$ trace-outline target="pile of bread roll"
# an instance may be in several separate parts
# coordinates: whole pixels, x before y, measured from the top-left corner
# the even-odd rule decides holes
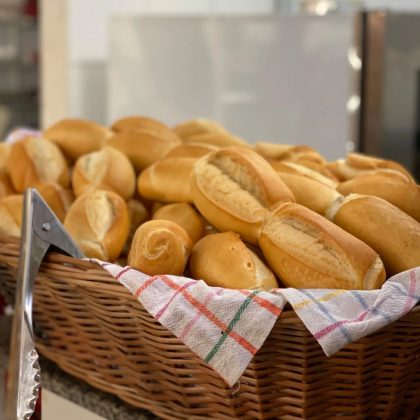
[[[170,274],[202,279],[209,285],[230,288],[269,290],[278,287],[361,289],[377,289],[392,275],[420,265],[420,188],[407,170],[395,162],[354,153],[331,163],[311,147],[261,143],[251,145],[230,133],[218,123],[199,119],[188,121],[171,128],[151,118],[134,116],[118,120],[109,128],[89,121],[74,119],[63,120],[46,129],[40,138],[29,137],[10,145],[0,143],[0,234],[20,237],[23,191],[29,187],[35,187],[67,229],[86,256],[129,265],[149,275]]]

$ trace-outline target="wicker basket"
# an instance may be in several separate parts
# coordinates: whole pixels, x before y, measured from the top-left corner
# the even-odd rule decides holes
[[[416,419],[420,413],[420,307],[416,308],[403,318],[376,333],[349,345],[332,357],[327,358],[319,345],[292,310],[286,311],[279,319],[267,340],[250,364],[236,387],[228,388],[222,380],[170,332],[157,323],[131,294],[105,271],[93,264],[51,253],[42,265],[35,289],[35,312],[37,347],[41,354],[58,364],[63,370],[97,388],[116,395],[136,407],[145,408],[165,419],[233,419],[327,419],[347,417],[354,419]],[[18,262],[18,242],[0,238],[0,291],[11,300],[14,292],[14,278]]]

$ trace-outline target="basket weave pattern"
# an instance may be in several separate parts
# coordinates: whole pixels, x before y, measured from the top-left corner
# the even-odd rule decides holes
[[[56,363],[65,371],[97,388],[116,395],[134,406],[147,409],[165,419],[233,419],[329,419],[347,416],[353,419],[415,419],[420,413],[420,307],[416,308],[403,318],[374,334],[347,346],[329,359],[325,356],[320,346],[292,310],[283,313],[263,346],[251,362],[237,386],[230,388],[208,367],[170,332],[155,321],[129,292],[98,265],[51,253],[42,266],[36,282],[34,307],[38,350],[43,355]],[[9,300],[13,299],[19,248],[17,241],[0,239],[0,292]]]

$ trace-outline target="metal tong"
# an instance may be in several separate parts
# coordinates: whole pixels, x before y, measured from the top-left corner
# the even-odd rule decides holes
[[[54,214],[35,189],[29,189],[25,191],[23,213],[18,274],[16,286],[15,304],[11,335],[6,397],[6,420],[29,420],[34,411],[39,392],[40,380],[40,368],[38,360],[38,355],[35,349],[32,318],[33,292],[34,282],[43,259],[51,246],[75,258],[83,258],[83,255]]]

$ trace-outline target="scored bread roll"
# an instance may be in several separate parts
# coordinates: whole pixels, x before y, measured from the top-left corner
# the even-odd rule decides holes
[[[332,171],[340,181],[345,181],[365,173],[373,171],[377,169],[390,169],[401,172],[407,176],[410,181],[415,182],[408,170],[398,163],[393,161],[355,153],[349,153],[345,159],[337,159],[339,160],[327,164],[328,169]]]
[[[199,158],[204,156],[211,152],[212,152],[218,149],[218,147],[209,144],[201,143],[194,143],[192,142],[188,144],[183,144],[175,147],[168,152],[165,156],[165,158],[180,157],[184,157]]]
[[[168,158],[154,163],[145,169],[140,175],[138,179],[138,190],[141,196],[150,199],[165,203],[176,202],[192,202],[190,183],[191,173],[196,160],[195,158]]]
[[[271,271],[260,259],[254,252],[247,248],[240,238],[239,235],[233,232],[224,232],[206,236],[195,244],[192,250],[189,262],[189,268],[191,276],[198,280],[202,279],[210,286],[239,289],[270,290],[278,287],[276,279],[274,275]]]
[[[243,239],[254,244],[258,242],[259,230],[264,220],[271,211],[282,202],[295,200],[291,192],[269,164],[260,156],[250,150],[239,148],[225,148],[212,153],[197,161],[193,170],[191,186],[191,191],[195,206],[208,221],[220,231],[234,231],[240,234]]]
[[[209,133],[204,133],[199,135],[195,135],[184,139],[184,144],[200,144],[211,145],[217,147],[222,147],[239,146],[248,147],[247,143],[243,140],[230,134],[226,133],[211,132]]]
[[[351,194],[334,202],[326,216],[339,226],[356,237],[362,240],[369,245],[381,256],[388,274],[393,275],[420,265],[420,223],[395,206],[379,197],[355,194]]]
[[[186,121],[174,127],[174,132],[176,133],[184,140],[189,137],[207,133],[227,133],[227,130],[223,126],[216,122],[205,119],[195,119],[193,120]]]
[[[0,234],[8,236],[17,237],[17,238],[21,236],[22,215],[23,209],[23,195],[10,195],[0,200]]]
[[[16,194],[16,193],[11,183],[10,179],[8,175],[4,173],[0,173],[0,199],[10,195]]]
[[[332,187],[328,186],[309,177],[290,173],[278,172],[278,175],[294,195],[296,202],[322,215],[329,209],[332,204],[341,194]]]
[[[353,193],[376,196],[384,199],[402,210],[418,221],[420,221],[420,187],[409,180],[405,175],[400,172],[389,170],[378,170],[373,172],[360,175],[350,180],[344,182],[339,185],[337,189],[341,194],[346,195]]]
[[[198,212],[188,203],[172,203],[159,208],[153,215],[153,220],[169,220],[181,226],[189,235],[194,245],[195,243],[204,236],[204,224]]]
[[[276,210],[266,221],[262,228],[259,243],[265,257],[273,270],[279,277],[283,284],[289,287],[304,288],[372,289],[380,288],[385,280],[385,271],[381,260],[377,253],[367,245],[318,214],[296,203],[285,203]]]
[[[130,161],[123,153],[116,149],[107,146],[98,151],[90,153],[79,157],[74,167],[72,177],[72,184],[75,195],[79,196],[88,190],[98,188],[98,189],[109,190],[116,192],[125,200],[129,200],[133,195],[135,190],[136,178],[134,170]]]
[[[0,174],[7,174],[8,172],[7,163],[9,159],[11,148],[10,144],[2,143],[0,143]]]
[[[148,275],[170,274],[175,275],[181,275],[185,269],[192,245],[191,240],[189,236],[182,227],[175,223],[167,220],[151,220],[141,225],[137,230],[133,239],[128,259],[129,265]]]
[[[41,196],[45,201],[61,222],[64,222],[65,216],[74,201],[74,195],[72,191],[64,188],[57,184],[39,184],[36,188]]]
[[[255,143],[255,151],[263,157],[270,160],[283,160],[287,159],[294,160],[305,159],[313,162],[324,163],[325,159],[315,150],[309,146],[299,145],[276,144],[270,143],[260,142]]]
[[[111,191],[101,190],[93,190],[84,194],[77,198],[70,208],[65,218],[64,226],[80,248],[86,257],[95,258],[112,262],[116,260],[121,252],[128,236],[129,230],[129,223],[127,206],[124,200],[117,194]]]
[[[142,130],[139,129],[134,131],[124,131],[116,134],[107,141],[107,145],[118,149],[128,157],[137,171],[140,171],[162,158],[174,147],[182,143],[180,140],[167,135],[162,135],[162,132],[157,133],[152,131]]]
[[[111,130],[94,122],[81,119],[64,119],[52,125],[44,131],[43,136],[56,144],[70,160],[75,160],[80,156],[100,149],[108,138],[113,134]]]
[[[13,186],[17,192],[23,193],[25,189],[35,186],[40,183],[51,184],[57,183],[65,188],[69,186],[69,170],[64,157],[59,148],[51,142],[43,138],[26,137],[28,138],[13,144],[8,162],[8,168]]]

